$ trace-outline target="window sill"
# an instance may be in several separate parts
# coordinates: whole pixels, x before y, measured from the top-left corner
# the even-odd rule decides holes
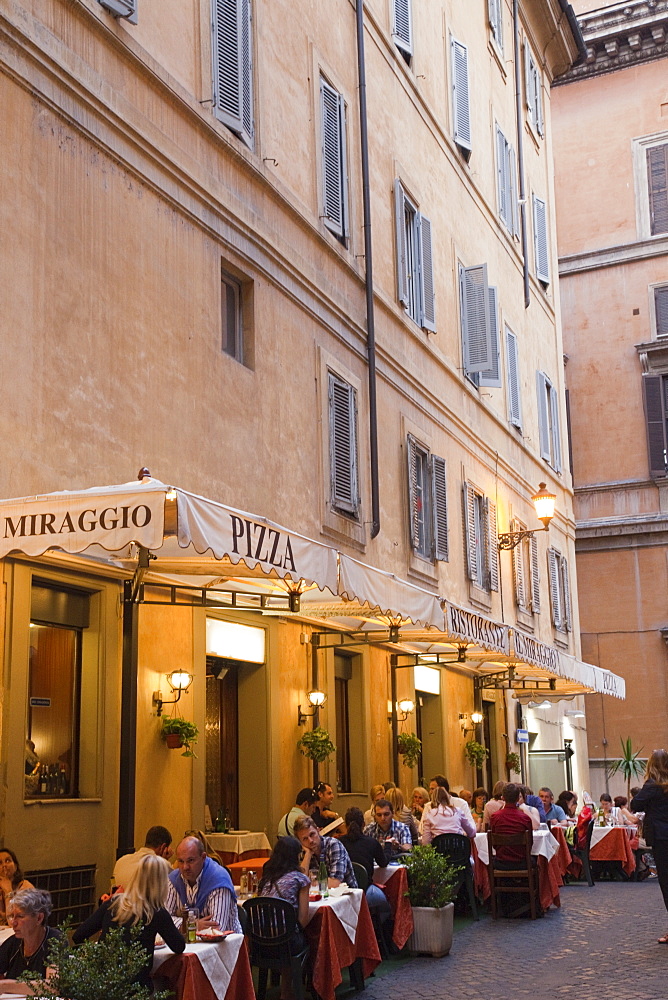
[[[418,582],[433,586],[438,584],[439,576],[437,565],[425,557],[420,556],[411,551],[408,569],[408,577]]]
[[[37,805],[55,805],[66,804],[70,805],[75,803],[80,804],[101,803],[103,798],[64,798],[32,798],[23,800],[24,805],[28,806]]]
[[[321,526],[321,532],[324,536],[340,543],[342,542],[350,545],[361,552],[365,552],[367,540],[365,528],[362,524],[353,519],[337,513],[331,507],[327,506],[324,522]]]
[[[503,53],[500,49],[498,44],[495,39],[493,34],[490,34],[488,41],[488,50],[494,59],[505,83],[507,79],[507,71],[503,59]]]
[[[469,597],[472,603],[478,607],[486,611],[491,611],[492,605],[492,599],[491,592],[487,591],[471,581],[469,581]]]
[[[569,648],[570,642],[569,633],[560,630],[555,628],[554,631],[554,641],[557,646],[565,650]]]
[[[534,631],[534,623],[533,614],[529,611],[527,609],[517,608],[516,613],[516,622],[521,625],[524,630],[532,632]]]

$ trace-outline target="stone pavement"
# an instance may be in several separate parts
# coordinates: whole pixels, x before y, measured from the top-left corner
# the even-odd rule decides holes
[[[550,909],[544,917],[533,922],[527,919],[493,921],[486,913],[478,923],[457,921],[451,955],[441,959],[420,957],[399,965],[394,973],[369,979],[362,1000],[514,1000],[528,996],[543,1000],[570,998],[578,1000],[668,1000],[668,945],[658,945],[656,939],[668,930],[668,917],[656,879],[639,883],[599,882],[592,888],[580,883],[561,889],[561,910]]]

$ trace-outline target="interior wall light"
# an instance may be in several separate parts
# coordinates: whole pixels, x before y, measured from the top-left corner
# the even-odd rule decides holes
[[[186,671],[182,670],[175,670],[167,675],[167,680],[173,692],[176,692],[176,697],[170,701],[166,701],[162,699],[162,693],[160,690],[153,692],[153,701],[156,706],[156,713],[158,717],[161,716],[164,705],[176,704],[180,700],[181,694],[189,688],[193,680],[193,675]]]
[[[532,537],[536,532],[548,530],[550,522],[554,516],[556,496],[548,491],[545,483],[540,483],[538,491],[531,499],[534,505],[537,518],[543,522],[544,527],[540,529],[523,529],[511,532],[499,533],[498,538],[498,550],[510,550],[520,544],[523,539]]]
[[[300,703],[298,707],[298,725],[303,725],[308,718],[315,716],[316,712],[324,705],[327,699],[327,694],[319,690],[312,690],[307,693],[307,699],[313,710],[312,712],[303,712]]]

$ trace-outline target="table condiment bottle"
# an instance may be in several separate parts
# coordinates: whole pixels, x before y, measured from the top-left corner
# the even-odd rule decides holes
[[[187,942],[192,943],[196,942],[197,932],[197,916],[194,910],[188,910],[187,919]]]

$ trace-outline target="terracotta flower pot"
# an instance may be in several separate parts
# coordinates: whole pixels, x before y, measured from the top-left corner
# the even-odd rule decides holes
[[[167,734],[165,738],[167,746],[171,749],[175,749],[182,748],[184,744],[181,738],[178,734]]]

